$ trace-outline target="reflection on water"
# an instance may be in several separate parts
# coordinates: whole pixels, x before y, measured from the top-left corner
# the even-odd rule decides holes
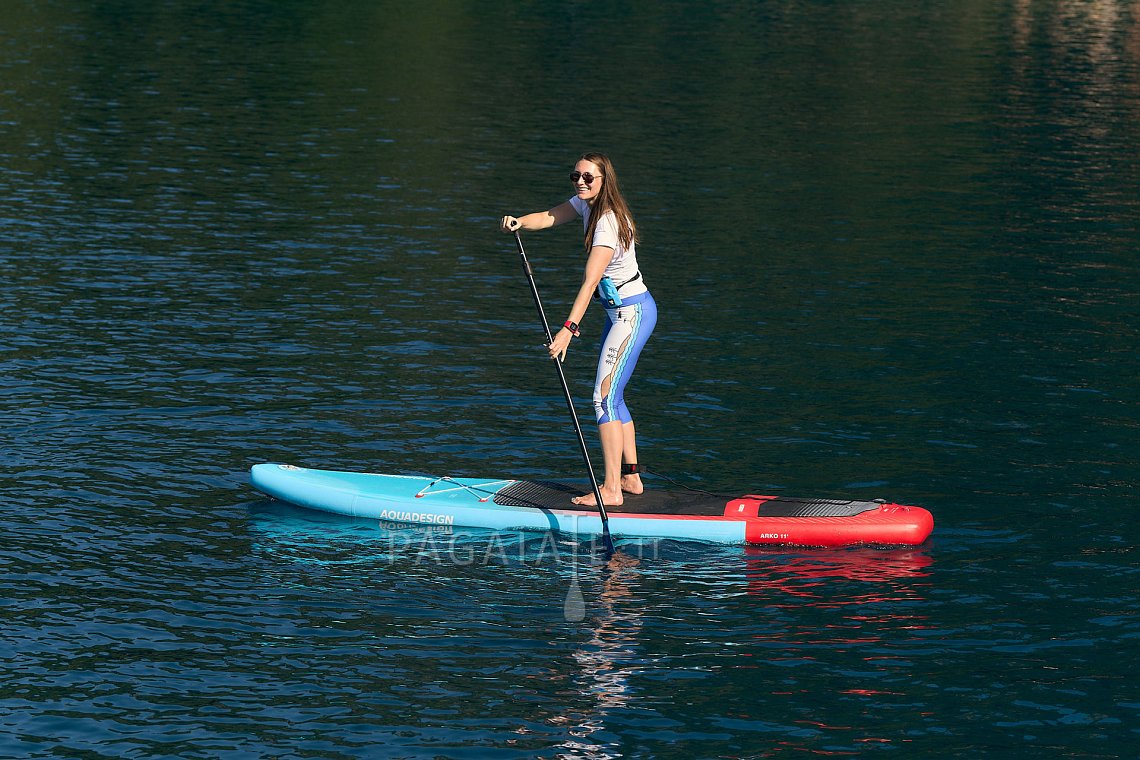
[[[823,607],[857,605],[879,601],[900,601],[920,598],[921,580],[929,577],[933,559],[925,549],[884,549],[862,548],[794,554],[774,554],[756,547],[744,547],[745,556],[749,557],[745,573],[752,593],[766,596],[776,591],[789,597],[787,604],[812,603]],[[866,594],[837,598],[827,593],[830,579],[864,582],[868,585]]]
[[[629,705],[635,697],[631,681],[643,663],[637,644],[644,617],[637,612],[638,601],[630,583],[641,560],[619,549],[600,570],[600,587],[596,592],[594,609],[587,632],[588,638],[571,653],[578,670],[573,680],[584,697],[595,702],[595,707],[579,715],[565,717],[572,738],[560,746],[571,753],[585,753],[590,757],[604,758],[621,757],[620,746],[599,736],[608,729],[607,718],[615,710]]]
[[[572,697],[560,710],[545,704],[535,717],[551,730],[565,732],[556,746],[570,756],[624,757],[620,736],[642,719],[682,736],[700,733],[703,719],[738,724],[772,721],[746,705],[723,706],[701,720],[661,706],[662,689],[678,688],[678,678],[700,683],[736,672],[748,680],[754,669],[772,670],[772,698],[786,698],[789,692],[812,689],[810,673],[791,680],[777,671],[813,663],[821,665],[858,650],[866,676],[860,682],[841,681],[827,687],[851,699],[880,700],[903,696],[889,685],[906,666],[910,642],[931,626],[927,609],[934,559],[927,549],[858,549],[801,552],[680,542],[622,542],[608,562],[598,544],[544,534],[507,535],[478,530],[442,532],[434,529],[325,515],[276,504],[255,509],[256,549],[276,564],[320,567],[322,573],[305,577],[331,584],[341,572],[368,578],[380,588],[406,589],[412,581],[424,611],[406,610],[427,625],[468,626],[480,617],[480,608],[462,611],[446,598],[456,586],[478,588],[481,599],[519,592],[501,586],[502,573],[512,567],[526,568],[528,585],[547,585],[546,592],[529,600],[531,613],[556,621],[562,612],[567,585],[579,576],[587,619],[570,625],[573,636],[562,638],[543,675]],[[841,729],[798,717],[781,726],[787,748],[809,749],[824,735]],[[721,619],[726,625],[715,629],[690,625],[693,616]],[[429,622],[444,610],[469,620]]]

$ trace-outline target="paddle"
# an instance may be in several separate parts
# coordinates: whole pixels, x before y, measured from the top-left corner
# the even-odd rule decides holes
[[[587,446],[560,360],[555,359],[553,363],[557,370],[577,436],[581,452],[601,517],[603,534],[603,542],[607,552],[612,555],[615,550],[609,528],[608,516],[605,509],[602,496],[592,468]],[[545,313],[531,267],[526,255],[518,230],[514,233],[523,268],[529,282],[533,299],[549,344],[554,341]]]

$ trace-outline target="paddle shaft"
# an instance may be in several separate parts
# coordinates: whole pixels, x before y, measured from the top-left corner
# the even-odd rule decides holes
[[[609,529],[609,523],[600,489],[593,471],[588,449],[574,405],[573,399],[560,361],[553,359],[560,379],[568,409],[576,432],[581,452],[601,517],[604,542],[608,551],[613,552],[614,548]],[[525,252],[518,230],[514,233],[523,268],[530,286],[533,299],[549,344],[553,342],[554,338],[549,326],[530,264]]]

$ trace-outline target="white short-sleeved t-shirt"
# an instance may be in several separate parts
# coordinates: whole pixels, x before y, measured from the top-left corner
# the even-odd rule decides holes
[[[614,254],[606,268],[604,274],[612,279],[615,285],[626,283],[620,290],[622,297],[628,297],[647,291],[643,278],[629,282],[639,272],[636,257],[636,244],[631,242],[628,250],[621,245],[618,230],[616,215],[611,211],[607,211],[598,221],[591,245],[608,247],[614,249]],[[587,202],[576,196],[568,199],[572,206],[583,219],[584,231],[588,228],[591,210]]]

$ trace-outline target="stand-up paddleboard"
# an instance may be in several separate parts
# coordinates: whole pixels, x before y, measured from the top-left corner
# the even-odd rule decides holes
[[[599,511],[572,505],[571,499],[586,492],[573,484],[557,482],[387,475],[310,469],[284,464],[259,464],[251,467],[252,486],[262,493],[295,505],[344,515],[396,522],[506,530],[549,531],[599,535],[604,531]],[[933,528],[933,516],[924,508],[872,501],[850,501],[749,495],[728,499],[696,492],[649,490],[640,495],[625,494],[623,506],[607,507],[610,533],[616,537],[690,539],[724,543],[777,544],[832,547],[857,544],[916,545],[926,540]]]

